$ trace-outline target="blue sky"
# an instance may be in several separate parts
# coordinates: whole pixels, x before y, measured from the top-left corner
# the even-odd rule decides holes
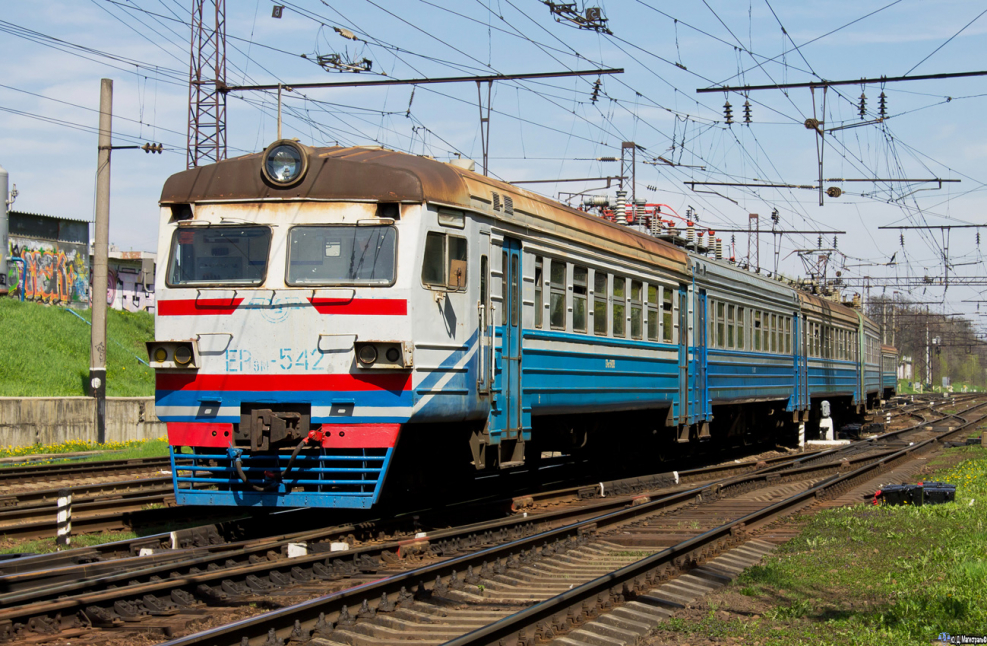
[[[971,71],[983,68],[987,6],[964,2],[730,2],[711,0],[670,5],[652,0],[600,2],[613,36],[556,23],[538,0],[300,0],[286,3],[283,19],[272,19],[270,0],[227,0],[228,84],[352,80],[356,75],[325,72],[313,59],[328,52],[373,62],[373,72],[400,78],[623,67],[625,74],[603,78],[599,100],[590,102],[593,77],[495,84],[491,125],[491,175],[508,180],[619,175],[619,165],[594,159],[619,155],[621,141],[635,140],[645,161],[661,156],[684,166],[638,164],[638,194],[682,212],[692,205],[703,225],[718,229],[746,227],[748,213],[760,213],[763,224],[777,207],[783,228],[846,230],[837,242],[845,276],[941,275],[945,250],[956,275],[985,275],[974,229],[956,230],[951,237],[915,232],[880,231],[878,225],[984,223],[986,77],[887,84],[887,122],[847,129],[826,137],[825,178],[960,178],[962,183],[936,186],[832,182],[848,193],[820,207],[814,190],[723,188],[720,195],[692,192],[683,181],[814,183],[818,173],[815,137],[802,123],[814,113],[809,89],[751,92],[752,124],[724,125],[722,107],[726,97],[740,123],[744,95],[696,94],[696,88],[725,84],[764,84]],[[113,154],[111,241],[124,249],[154,249],[157,222],[156,201],[166,176],[184,169],[190,0],[78,0],[71,2],[6,3],[0,24],[0,162],[20,191],[14,209],[78,218],[92,218],[99,79],[113,78],[116,145],[161,141],[169,150],[161,156],[122,150]],[[476,85],[463,85],[410,87],[309,90],[286,95],[284,134],[311,145],[381,145],[447,160],[455,153],[481,158]],[[229,156],[261,150],[276,137],[274,94],[246,93],[229,98]],[[824,120],[829,127],[859,123],[856,102],[864,91],[870,120],[876,117],[880,85],[850,85],[828,91]],[[816,236],[785,236],[780,251],[782,272],[802,273],[794,249],[817,246]],[[978,290],[950,288],[946,311],[971,311]],[[531,185],[547,195],[583,190],[600,183]],[[761,265],[772,267],[772,239],[761,235]],[[942,288],[910,291],[916,300],[939,300]],[[747,254],[747,235],[736,234],[737,256]],[[358,41],[342,38],[333,27],[352,30]],[[894,253],[897,265],[884,267]]]

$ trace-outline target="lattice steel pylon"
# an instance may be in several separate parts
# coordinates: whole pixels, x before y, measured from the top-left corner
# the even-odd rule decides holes
[[[187,167],[191,168],[205,163],[221,161],[226,158],[226,41],[225,0],[193,0],[191,27],[191,46],[189,88],[189,115],[187,149]]]

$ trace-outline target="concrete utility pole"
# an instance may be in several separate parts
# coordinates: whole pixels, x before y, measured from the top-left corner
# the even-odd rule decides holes
[[[0,166],[0,296],[8,294],[8,267],[7,258],[9,253],[7,204],[8,198],[8,173]]]
[[[96,404],[95,421],[97,442],[102,443],[106,442],[106,341],[107,273],[110,185],[112,96],[113,83],[112,79],[101,79],[95,226],[95,243],[93,253],[92,289],[90,298],[92,307],[90,377],[90,390]]]

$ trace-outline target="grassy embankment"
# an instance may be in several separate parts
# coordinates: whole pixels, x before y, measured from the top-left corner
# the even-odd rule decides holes
[[[793,521],[804,528],[800,536],[779,548],[765,563],[750,569],[731,585],[709,597],[701,607],[663,623],[657,632],[664,643],[690,644],[711,642],[771,645],[810,644],[929,644],[942,633],[983,635],[987,629],[987,560],[984,555],[987,537],[987,450],[977,447],[949,449],[932,464],[954,464],[959,457],[963,462],[924,478],[957,484],[956,503],[917,507],[886,507],[860,506],[836,509]]]
[[[0,463],[0,467],[17,467],[45,465],[68,461],[75,462],[82,462],[102,460],[119,460],[168,456],[168,446],[166,437],[142,441],[112,442],[102,444],[80,441],[70,441],[62,444],[48,445],[34,445],[18,447],[8,446],[0,446],[0,458],[29,456],[30,455],[47,455],[44,459],[27,462]],[[74,458],[59,459],[58,454],[90,451],[100,451],[100,454]]]
[[[48,397],[81,396],[87,395],[90,348],[90,326],[74,314],[91,322],[91,310],[76,310],[0,297],[0,383],[0,396],[16,397],[33,396]],[[109,309],[107,320],[107,396],[152,396],[154,392],[154,377],[152,369],[138,360],[147,361],[144,343],[154,338],[154,320],[152,315],[145,312],[132,313]]]

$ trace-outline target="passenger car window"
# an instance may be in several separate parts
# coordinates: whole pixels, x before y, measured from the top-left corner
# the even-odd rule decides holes
[[[746,309],[738,305],[736,321],[737,327],[737,334],[736,338],[737,342],[736,348],[742,351],[745,347],[745,335]]]
[[[761,351],[761,340],[762,336],[761,321],[761,311],[752,311],[753,321],[752,325],[753,345],[753,351]]]
[[[662,295],[662,330],[663,340],[667,343],[672,343],[674,339],[673,314],[673,290],[665,286]]]
[[[735,348],[735,314],[736,306],[731,304],[727,306],[727,347],[731,349]]]
[[[625,301],[626,279],[621,277],[614,277],[613,286],[613,300],[612,304],[613,322],[613,337],[625,337]]]
[[[552,329],[559,329],[564,330],[566,326],[565,313],[566,315],[566,291],[565,287],[566,275],[566,263],[558,260],[551,260],[550,289],[550,324]]]
[[[642,291],[643,287],[642,282],[631,280],[631,337],[634,339],[642,339],[643,318],[642,297]]]
[[[606,336],[608,332],[607,318],[608,314],[607,307],[608,276],[605,272],[594,271],[594,334]]]
[[[658,286],[649,283],[647,290],[647,337],[649,341],[659,341],[659,336],[658,296]]]
[[[717,335],[716,342],[717,347],[722,348],[726,347],[724,343],[725,307],[724,303],[717,301],[716,308],[717,326],[716,331]]]
[[[586,310],[588,271],[585,267],[574,266],[573,271],[573,330],[576,332],[586,332]]]

